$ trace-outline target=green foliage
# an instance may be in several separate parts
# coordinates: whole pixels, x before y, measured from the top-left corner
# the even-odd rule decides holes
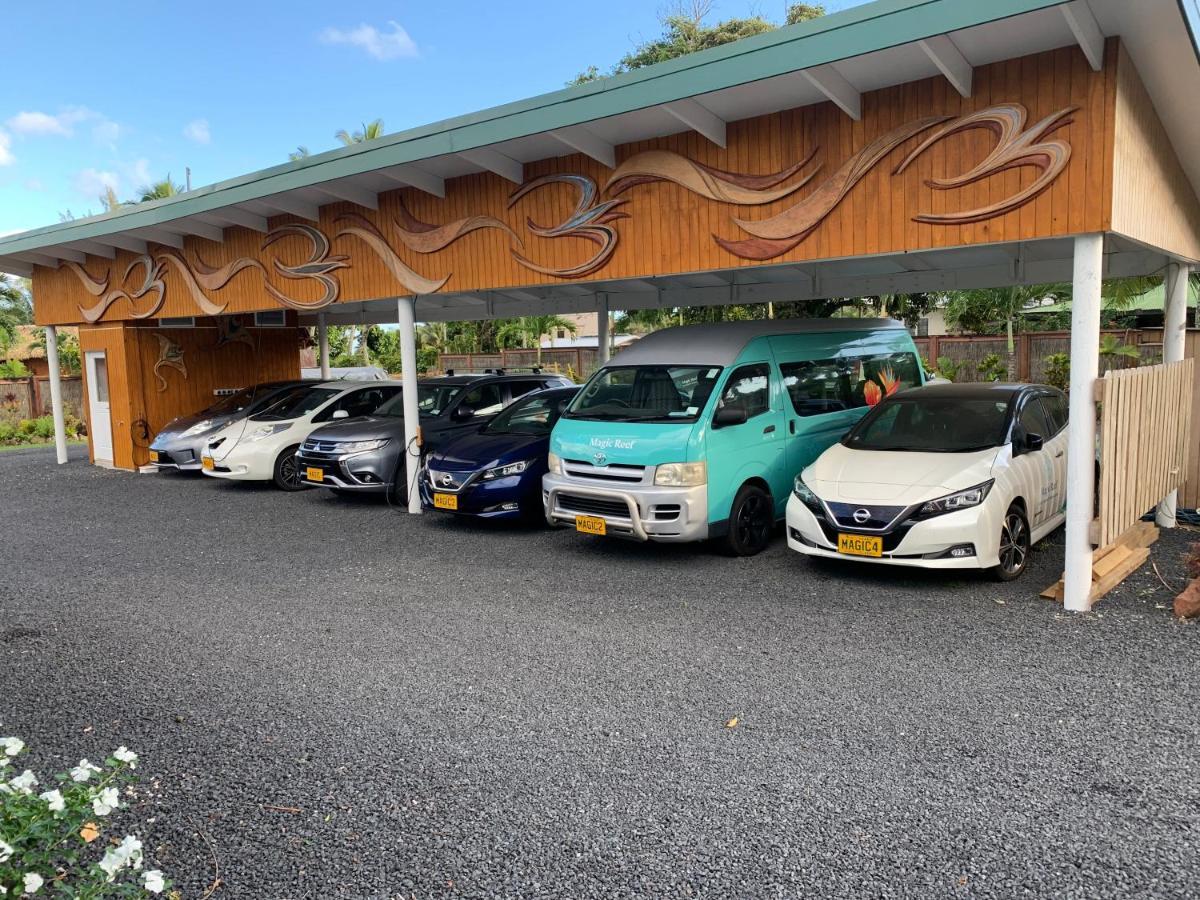
[[[32,302],[27,279],[14,280],[5,274],[0,274],[0,354],[6,352],[16,340],[18,326],[31,324],[33,320]]]
[[[0,737],[0,893],[12,897],[34,895],[81,898],[142,897],[161,893],[169,886],[159,870],[143,870],[144,858],[142,843],[133,833],[118,840],[119,829],[113,827],[131,796],[135,796],[137,756],[121,746],[99,766],[82,759],[77,767],[42,781],[31,768],[17,774],[13,761],[24,751],[24,743],[15,737]]]
[[[1064,351],[1046,356],[1044,363],[1043,377],[1046,383],[1065,391],[1068,390],[1070,374],[1070,355]]]
[[[1110,365],[1122,359],[1129,359],[1136,360],[1140,359],[1140,351],[1136,346],[1125,344],[1116,336],[1111,334],[1105,334],[1101,336],[1099,347],[1099,356]]]
[[[141,187],[138,192],[140,194],[139,202],[145,202],[163,199],[175,196],[183,192],[185,186],[172,182],[169,172],[167,177],[160,181]]]
[[[335,132],[335,138],[345,146],[351,146],[380,138],[384,135],[384,124],[382,119],[378,118],[368,123],[364,123],[361,129],[351,133],[344,129]],[[301,147],[297,150],[303,150],[307,153],[306,149]]]
[[[0,361],[0,379],[16,379],[29,377],[30,373],[26,366],[19,360],[15,360]]]
[[[311,155],[309,149],[303,145],[299,145],[294,152],[289,153],[288,157],[289,161],[296,161],[307,158]]]
[[[947,356],[939,356],[936,370],[938,375],[952,382],[957,381],[960,374],[963,368],[963,363],[955,360]]]
[[[779,25],[759,15],[743,18],[732,18],[710,25],[704,24],[713,8],[713,0],[679,0],[677,4],[659,17],[663,31],[660,36],[641,43],[621,58],[608,74],[617,75],[697,52],[725,45],[749,37],[776,30]],[[788,7],[785,24],[794,24],[824,15],[824,7],[817,5],[798,3]],[[584,84],[603,77],[597,67],[592,65],[577,75],[568,85]]]
[[[0,414],[0,445],[19,445],[52,442],[54,435],[53,417],[48,415],[34,419],[19,418],[12,410],[11,406]],[[64,417],[64,429],[68,439],[76,439],[85,432],[85,424],[69,412]]]
[[[1008,368],[998,354],[993,353],[985,356],[979,363],[977,367],[977,372],[980,381],[989,382],[996,382],[1004,380],[1008,375]]]
[[[1069,297],[1069,287],[1061,284],[1050,284],[990,289],[977,289],[955,292],[948,295],[945,310],[945,318],[948,326],[958,331],[977,335],[998,334],[1020,321],[1022,314],[1044,300],[1060,301]]]

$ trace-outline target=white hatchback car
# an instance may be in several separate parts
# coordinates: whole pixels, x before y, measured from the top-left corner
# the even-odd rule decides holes
[[[786,515],[789,547],[807,555],[938,569],[989,569],[1000,580],[1013,580],[1025,570],[1031,546],[1065,521],[1067,404],[1064,393],[1046,385],[989,384],[932,384],[887,397],[796,478]]]
[[[294,457],[300,444],[313,431],[328,422],[369,415],[401,391],[399,381],[334,381],[301,387],[290,392],[274,405],[255,415],[232,423],[215,434],[206,444],[201,457],[201,470],[206,475],[223,479],[270,481],[283,490],[294,491],[307,487]]]

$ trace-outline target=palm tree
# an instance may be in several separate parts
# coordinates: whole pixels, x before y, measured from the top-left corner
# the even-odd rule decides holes
[[[157,200],[175,196],[183,192],[183,186],[173,182],[169,173],[164,180],[143,187],[139,190],[140,196],[139,202],[144,202]]]
[[[310,151],[305,145],[299,145],[294,152],[289,153],[289,161],[296,161],[310,157]]]
[[[14,283],[7,275],[0,274],[0,353],[6,353],[15,341],[19,326],[31,324],[34,319],[27,278]]]
[[[110,212],[128,204],[119,200],[113,187],[106,185],[104,193],[99,196],[99,200],[104,211]]]
[[[384,125],[383,120],[378,118],[368,123],[364,123],[361,130],[357,130],[352,134],[343,129],[336,132],[334,136],[346,146],[351,146],[380,138],[384,135]]]
[[[993,333],[996,326],[1003,326],[1007,339],[1008,371],[1015,374],[1017,370],[1014,325],[1023,313],[1043,300],[1061,301],[1069,296],[1069,286],[1062,284],[1051,284],[988,289],[973,289],[950,294],[945,311],[945,321],[950,327],[976,334]]]

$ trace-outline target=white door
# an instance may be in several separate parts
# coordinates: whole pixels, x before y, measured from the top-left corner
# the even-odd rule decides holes
[[[90,424],[93,455],[95,461],[113,463],[113,448],[108,378],[105,352],[101,351],[88,351],[86,355],[86,370],[90,415]]]

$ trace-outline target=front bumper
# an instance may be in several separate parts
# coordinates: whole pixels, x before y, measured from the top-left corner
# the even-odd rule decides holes
[[[991,495],[980,506],[909,523],[902,522],[883,533],[855,531],[819,517],[793,493],[789,498],[786,511],[787,539],[789,548],[806,555],[861,562],[933,569],[988,569],[998,564],[999,522],[993,520]],[[871,534],[883,538],[884,554],[878,558],[840,553],[837,548],[838,532],[850,534]],[[972,546],[974,555],[961,557],[949,556],[951,549]]]
[[[575,525],[576,517],[581,515],[604,519],[607,534],[645,541],[680,542],[702,541],[709,537],[707,486],[685,487],[667,487],[639,484],[616,486],[590,484],[560,475],[546,474],[542,480],[543,505],[548,523],[553,526]]]
[[[334,489],[367,493],[382,493],[388,489],[395,466],[395,460],[388,461],[382,449],[350,454],[307,453],[302,449],[297,451],[296,458],[302,477],[306,484]],[[309,469],[317,469],[322,473],[319,479],[309,478]]]
[[[201,466],[200,458],[203,451],[203,442],[193,445],[174,443],[160,442],[156,440],[150,446],[151,462],[157,469],[165,471],[201,471]]]
[[[526,473],[485,481],[480,478],[477,472],[451,473],[455,476],[465,476],[461,482],[455,482],[454,488],[442,488],[431,484],[429,470],[423,467],[418,480],[420,494],[425,508],[436,511],[481,518],[518,518],[537,501],[541,477],[536,474]],[[443,494],[453,494],[457,499],[457,508],[450,510],[435,506],[434,493]]]

